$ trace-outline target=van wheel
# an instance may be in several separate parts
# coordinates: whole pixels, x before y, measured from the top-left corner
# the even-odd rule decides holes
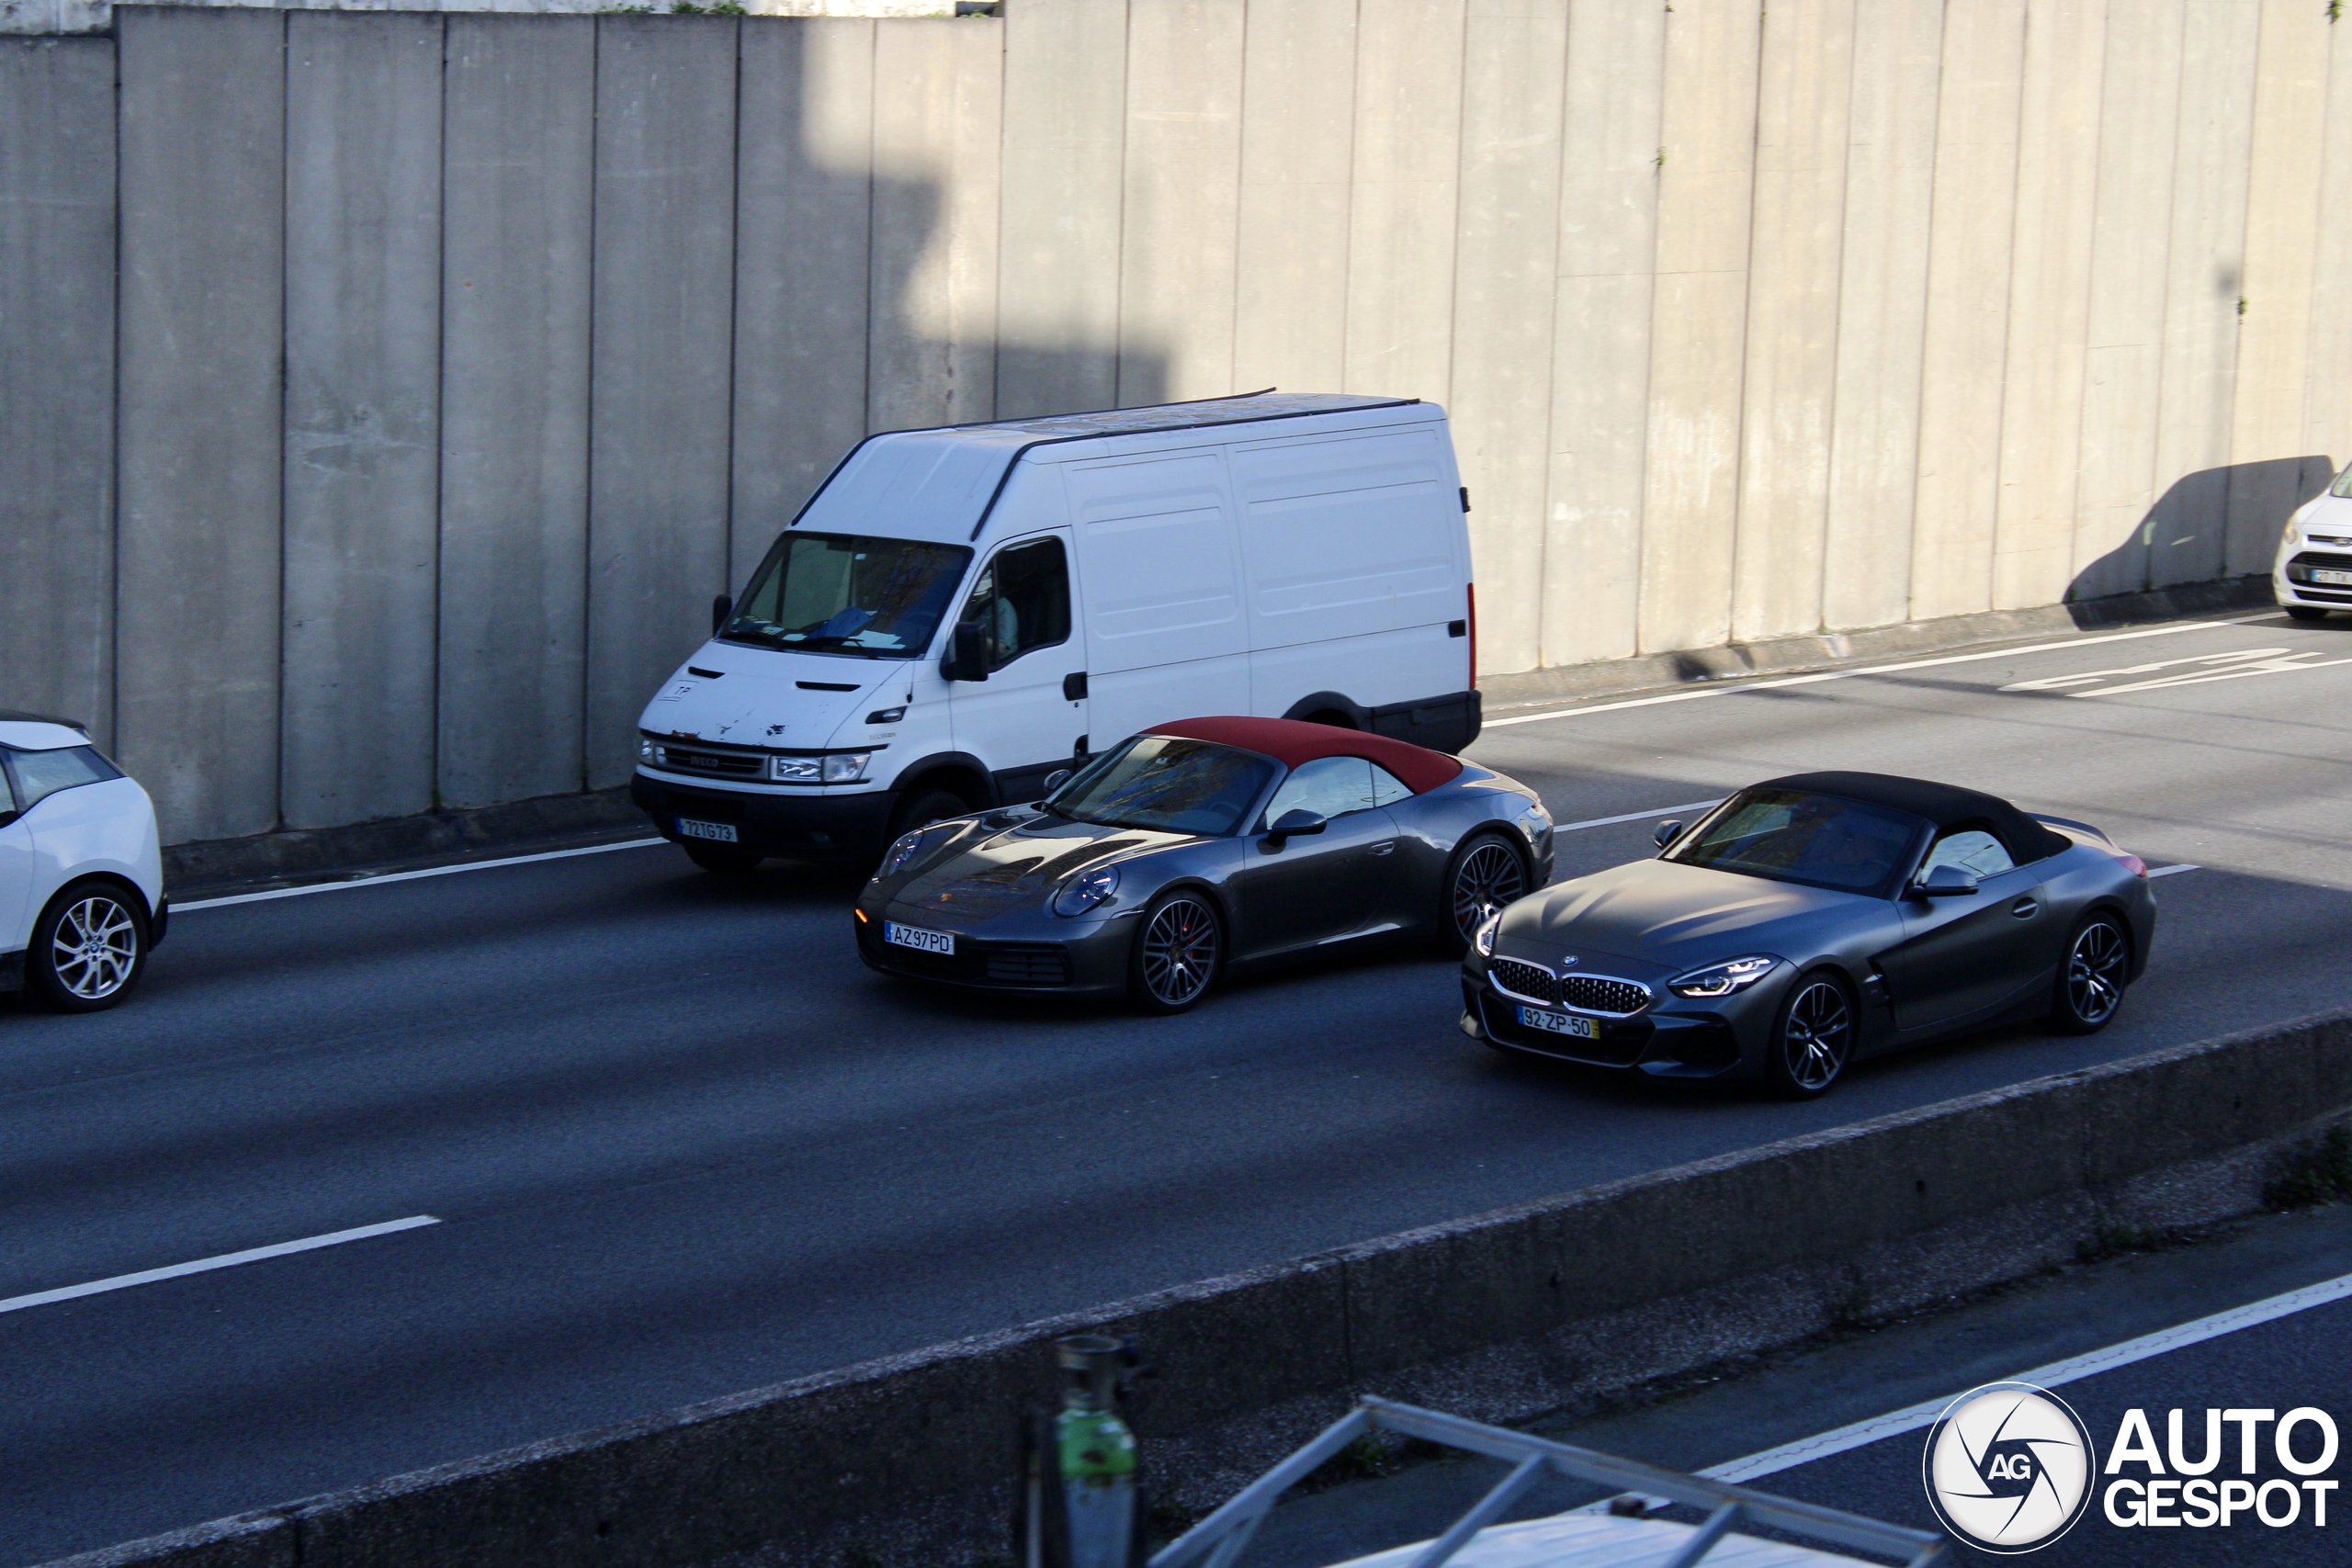
[[[914,792],[902,802],[894,816],[889,836],[891,841],[906,833],[942,820],[967,814],[973,808],[961,797],[944,790],[927,789]]]
[[[763,857],[754,853],[702,841],[687,841],[681,846],[694,864],[707,873],[730,876],[746,874],[757,868]]]
[[[125,998],[142,973],[148,947],[148,925],[138,899],[115,883],[86,881],[69,887],[44,910],[34,930],[26,967],[33,990],[53,1008],[69,1012],[89,1012],[113,1007]]]
[[[1306,722],[1353,731],[1358,728],[1349,715],[1334,710],[1324,710],[1307,716]]]

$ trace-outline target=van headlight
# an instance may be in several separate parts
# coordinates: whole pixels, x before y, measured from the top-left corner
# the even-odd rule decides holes
[[[1074,917],[1086,913],[1111,898],[1119,885],[1119,873],[1115,864],[1089,870],[1071,879],[1057,895],[1053,903],[1054,911],[1060,916]]]
[[[862,779],[871,756],[868,752],[826,754],[822,756],[774,756],[769,759],[769,777],[774,783],[828,784],[852,783]]]
[[[1758,981],[1777,966],[1779,960],[1769,955],[1746,956],[1687,974],[1669,982],[1668,988],[1679,997],[1697,999],[1717,998],[1738,992]]]
[[[1474,945],[1481,956],[1492,957],[1498,926],[1503,911],[1498,909],[1492,914],[1476,929],[1473,938]]]
[[[663,760],[660,749],[652,739],[641,738],[639,745],[639,758],[641,761],[659,765]]]

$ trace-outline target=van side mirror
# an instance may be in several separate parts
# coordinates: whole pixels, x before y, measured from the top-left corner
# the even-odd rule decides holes
[[[988,679],[988,644],[985,626],[978,621],[958,622],[951,628],[947,650],[941,660],[940,672],[943,680],[981,682]]]
[[[1916,892],[1927,897],[1973,896],[1979,891],[1979,881],[1962,866],[1948,863],[1935,867],[1921,883],[1916,885]]]
[[[730,617],[733,607],[733,601],[730,595],[723,593],[715,596],[712,605],[712,618],[711,634],[717,636]]]
[[[1272,846],[1278,847],[1290,837],[1320,834],[1326,830],[1327,821],[1320,814],[1302,808],[1295,808],[1286,812],[1272,825],[1267,839]]]
[[[1668,819],[1659,823],[1654,830],[1653,838],[1656,845],[1662,850],[1673,842],[1682,830],[1683,823],[1679,819]]]

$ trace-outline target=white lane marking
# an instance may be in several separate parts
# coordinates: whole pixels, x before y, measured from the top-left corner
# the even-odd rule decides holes
[[[48,1291],[0,1300],[1,1314],[240,1265],[439,1224],[436,1216],[419,1215],[386,1222]]]
[[[2018,1373],[2009,1380],[2052,1389],[2322,1306],[2352,1297],[2352,1273]],[[1963,1389],[1953,1393],[1701,1470],[1698,1475],[1730,1483],[1746,1483],[1931,1426]],[[1611,1499],[1573,1512],[1605,1512]],[[1670,1499],[1650,1498],[1652,1506],[1667,1506]]]
[[[2107,670],[2043,678],[2003,686],[2001,692],[2054,692],[2101,682],[2118,676],[2143,675],[2183,666],[2198,667],[2154,679],[2089,690],[2065,691],[2070,697],[2094,697],[2325,668],[2352,662],[2352,659],[2318,660],[2319,649],[2295,651],[2283,648],[2267,648],[2150,662]]]
[[[1485,729],[1764,690],[1781,689],[1815,683],[2005,658],[2013,658],[2108,643],[2236,626],[2270,618],[2276,612],[2262,615],[2183,624],[1991,651],[1942,657],[1760,681],[1713,683],[1702,689],[1484,720]]]
[[[1555,834],[1669,816],[1673,813],[1706,809],[1720,804],[1723,797],[1662,807],[1650,811],[1643,811],[1555,825]]]
[[[182,903],[174,900],[169,907],[173,915],[204,909],[365,886],[658,845],[667,841],[657,837],[635,840],[464,863]]]
[[[2172,875],[2201,869],[2199,865],[2191,863],[2178,863],[2150,869],[2145,874],[2150,879]]]

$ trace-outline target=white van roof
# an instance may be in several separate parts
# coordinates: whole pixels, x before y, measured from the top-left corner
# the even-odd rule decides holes
[[[840,530],[961,545],[976,540],[991,502],[1019,460],[1065,462],[1122,451],[1191,445],[1204,429],[1280,420],[1312,422],[1301,432],[1443,420],[1443,409],[1417,400],[1268,391],[1222,399],[879,434],[867,437],[834,469],[790,525],[828,532],[828,515],[841,513]]]

